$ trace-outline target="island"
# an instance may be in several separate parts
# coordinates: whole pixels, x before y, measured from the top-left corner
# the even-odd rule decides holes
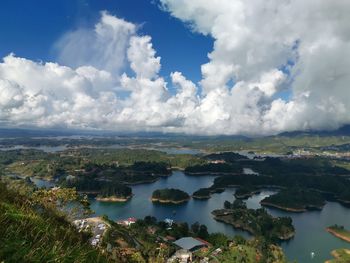
[[[256,187],[248,185],[244,185],[236,189],[235,194],[234,193],[235,198],[240,199],[246,199],[253,196],[255,194],[259,194],[261,191]]]
[[[189,194],[181,190],[177,189],[170,188],[167,188],[163,189],[159,189],[154,191],[151,198],[152,202],[167,203],[179,204],[182,203],[186,202],[191,199],[190,198]]]
[[[212,161],[221,161],[229,163],[233,163],[237,161],[245,160],[249,159],[247,157],[238,153],[234,152],[222,152],[218,153],[214,153],[206,155],[202,158]]]
[[[335,165],[334,161],[322,157],[302,158],[265,157],[258,159],[241,159],[233,155],[229,158],[225,158],[226,152],[225,155],[216,155],[208,157],[201,157],[208,163],[188,166],[184,172],[189,175],[208,175],[212,174],[217,176],[214,180],[213,184],[209,188],[211,189],[237,187],[243,188],[236,193],[237,197],[246,198],[259,189],[279,189],[302,188],[311,191],[302,198],[305,200],[295,200],[287,207],[297,210],[322,209],[324,203],[315,192],[325,194],[334,200],[347,205],[350,204],[350,182],[348,178],[350,171],[342,167]],[[249,168],[258,174],[243,174],[243,168]],[[256,188],[251,191],[248,189],[243,189],[247,185]],[[285,208],[283,204],[272,203],[277,207]],[[308,200],[310,196],[311,199],[315,197],[319,200]],[[295,208],[293,203],[297,204]],[[265,204],[268,205],[267,200]]]
[[[295,230],[292,224],[292,219],[289,217],[274,217],[267,213],[267,212],[264,208],[256,209],[248,209],[245,204],[241,200],[237,200],[228,207],[229,202],[227,200],[225,203],[225,208],[212,211],[215,220],[231,225],[237,229],[245,230],[255,236],[262,236],[267,239],[273,241],[284,240],[288,240],[292,238],[295,234]]]
[[[341,239],[345,241],[350,242],[350,231],[345,229],[343,226],[341,226],[334,224],[336,225],[331,226],[326,228],[326,231]]]
[[[211,196],[211,192],[209,188],[200,188],[199,190],[195,191],[192,195],[193,198],[196,199],[209,199]]]
[[[325,204],[325,200],[319,192],[298,188],[293,188],[289,189],[282,189],[277,193],[273,195],[267,197],[263,199],[260,203],[264,206],[271,207],[279,209],[290,212],[304,212],[310,210],[321,210]]]
[[[100,190],[100,193],[97,195],[96,200],[100,201],[109,202],[124,202],[128,200],[132,197],[132,189],[129,187],[125,185],[117,183],[113,184],[109,184]]]
[[[213,163],[208,163],[201,165],[197,165],[189,166],[185,168],[184,172],[189,175],[217,175],[234,174],[238,174],[242,172],[242,168],[238,163],[212,162]]]

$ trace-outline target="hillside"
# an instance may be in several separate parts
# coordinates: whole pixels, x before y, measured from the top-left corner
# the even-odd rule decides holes
[[[89,236],[78,232],[64,217],[58,214],[53,210],[39,209],[32,200],[28,199],[24,196],[10,190],[2,183],[0,183],[0,223],[2,227],[0,229],[0,260],[4,260],[4,262],[92,262],[109,262],[108,259],[97,250],[91,247],[88,242]]]

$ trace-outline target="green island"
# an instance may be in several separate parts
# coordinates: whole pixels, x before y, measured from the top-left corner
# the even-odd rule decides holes
[[[333,225],[326,228],[326,231],[339,238],[345,241],[350,242],[350,231],[346,229],[342,226],[337,225]]]
[[[235,198],[240,199],[246,199],[254,195],[255,194],[259,194],[260,192],[259,188],[249,185],[243,185],[239,187],[238,187],[235,192],[234,194]]]
[[[341,249],[336,249],[331,252],[331,254],[334,258],[335,259],[328,260],[324,263],[346,263],[350,262],[350,249],[343,248]]]
[[[300,188],[293,188],[289,189],[282,189],[277,193],[267,197],[261,200],[260,204],[264,206],[276,208],[290,212],[304,212],[308,210],[321,210],[325,204],[325,200],[320,193],[315,191],[307,190]]]
[[[233,163],[236,161],[244,160],[248,160],[249,159],[245,156],[235,152],[222,152],[218,153],[214,153],[206,155],[202,158],[209,160],[210,161],[216,161],[218,160],[222,162],[223,161],[226,163]]]
[[[221,189],[231,187],[237,187],[236,198],[247,198],[258,192],[262,189],[284,189],[297,188],[302,185],[306,192],[301,199],[295,198],[291,198],[288,202],[288,207],[297,209],[310,209],[314,208],[318,209],[322,209],[324,202],[314,191],[326,194],[341,203],[346,204],[350,204],[350,182],[348,179],[350,173],[346,161],[341,162],[318,156],[306,158],[272,157],[262,157],[250,159],[244,157],[239,154],[230,152],[222,152],[203,156],[202,159],[207,160],[207,164],[197,164],[186,168],[185,172],[191,175],[200,174],[208,174],[219,175],[214,180],[214,184],[206,189],[212,193],[217,189]],[[281,199],[290,199],[286,195],[293,197],[286,192],[282,192],[273,198],[276,206],[283,207]],[[243,168],[250,168],[258,174],[242,174]],[[202,188],[201,192],[205,191]]]
[[[125,185],[118,183],[114,183],[116,184],[108,184],[100,190],[98,196],[97,194],[96,200],[102,201],[113,202],[124,202],[128,200],[132,197],[132,189],[129,187]]]
[[[164,189],[158,189],[153,192],[151,198],[152,202],[166,203],[170,203],[177,204],[186,202],[190,200],[190,195],[185,192],[181,190],[177,189],[170,188],[166,188]]]
[[[229,174],[236,173],[241,173],[242,171],[241,167],[240,166],[236,164],[220,163],[208,163],[206,164],[190,166],[189,166],[184,169],[185,173],[189,175],[206,175],[210,174],[215,175]]]
[[[209,199],[211,196],[211,191],[207,188],[202,188],[198,190],[193,193],[192,196],[195,199],[200,199],[204,200],[205,199]]]
[[[245,203],[240,200],[236,200],[232,203],[226,201],[224,205],[224,209],[220,209],[212,211],[215,220],[226,223],[231,225],[235,228],[244,230],[250,233],[255,236],[263,236],[263,237],[273,241],[280,240],[286,240],[290,239],[294,236],[295,232],[294,228],[292,224],[292,219],[289,217],[272,217],[266,210],[262,208],[258,209],[248,209],[245,204]]]

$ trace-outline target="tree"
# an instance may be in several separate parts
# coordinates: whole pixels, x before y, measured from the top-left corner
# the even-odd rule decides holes
[[[243,200],[237,199],[235,200],[234,201],[232,205],[232,208],[235,209],[246,209],[247,207],[245,203],[246,202],[241,201]]]
[[[199,222],[195,222],[195,223],[191,225],[191,231],[195,234],[197,234],[199,232],[200,226]]]
[[[213,233],[209,235],[208,240],[209,242],[215,246],[219,247],[223,247],[227,245],[228,241],[228,237],[222,233]]]
[[[224,208],[227,209],[231,209],[231,203],[230,202],[226,200],[224,203]]]
[[[209,234],[206,226],[204,225],[200,225],[198,233],[198,237],[205,239],[208,238]]]

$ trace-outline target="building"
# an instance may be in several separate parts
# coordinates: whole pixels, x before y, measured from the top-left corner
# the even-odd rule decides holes
[[[196,251],[202,248],[206,248],[210,246],[211,245],[207,242],[203,240],[191,237],[183,237],[185,238],[181,238],[175,241],[174,244],[182,249],[192,252]]]
[[[117,221],[117,223],[122,225],[129,226],[132,224],[136,223],[137,219],[132,217],[129,218],[124,220]]]
[[[227,162],[224,160],[211,160],[210,163],[215,164],[222,164]]]
[[[174,255],[166,261],[168,262],[166,263],[185,263],[192,262],[192,253],[190,251],[183,249],[179,249],[181,250],[176,251]]]
[[[163,221],[170,227],[171,227],[174,221],[174,220],[167,218]]]

